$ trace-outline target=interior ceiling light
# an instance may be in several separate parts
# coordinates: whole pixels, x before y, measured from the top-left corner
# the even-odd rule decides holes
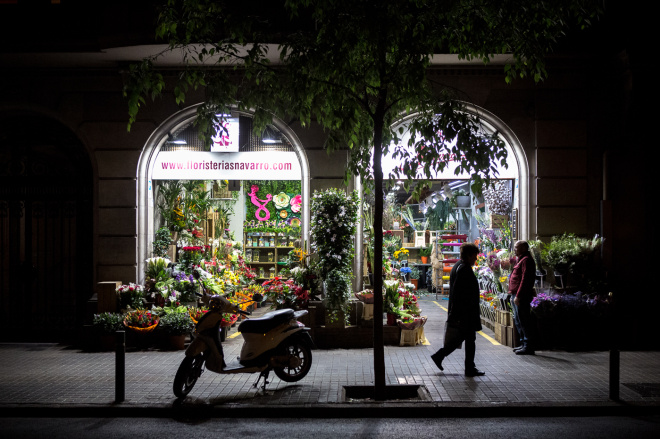
[[[181,138],[175,137],[172,134],[168,134],[168,138],[167,143],[169,143],[179,145],[185,145],[187,144],[186,140]]]
[[[270,126],[267,126],[264,130],[262,134],[262,142],[268,144],[275,144],[282,143],[281,138]]]

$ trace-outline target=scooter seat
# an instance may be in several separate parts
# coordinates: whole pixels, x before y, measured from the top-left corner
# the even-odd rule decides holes
[[[238,331],[242,333],[257,333],[264,334],[273,328],[294,318],[294,311],[291,309],[282,309],[280,310],[272,311],[265,314],[262,317],[245,320],[238,326]]]

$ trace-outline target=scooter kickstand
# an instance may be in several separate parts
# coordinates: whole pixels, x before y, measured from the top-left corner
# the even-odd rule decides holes
[[[269,383],[268,378],[269,374],[268,370],[261,372],[257,380],[253,385],[254,388],[257,388],[258,384],[262,377],[263,377],[263,384],[261,388],[264,393],[266,392],[266,387]]]

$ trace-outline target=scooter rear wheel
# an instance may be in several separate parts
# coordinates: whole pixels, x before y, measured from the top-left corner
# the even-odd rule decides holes
[[[204,360],[203,354],[199,354],[193,357],[186,356],[183,360],[178,369],[174,379],[173,388],[174,395],[178,398],[182,398],[188,395],[188,394],[193,388],[202,371]]]
[[[289,357],[292,364],[291,366],[281,367],[283,368],[277,367],[273,369],[275,373],[282,381],[289,382],[295,382],[304,378],[310,370],[312,362],[312,353],[310,348],[299,340],[291,340],[286,342],[283,346],[284,349],[283,354]]]

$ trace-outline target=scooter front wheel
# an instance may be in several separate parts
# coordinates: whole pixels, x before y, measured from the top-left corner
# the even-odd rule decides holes
[[[283,346],[284,350],[283,354],[287,357],[288,366],[282,367],[277,367],[273,368],[276,375],[282,380],[286,382],[295,382],[304,378],[310,370],[312,362],[312,353],[310,348],[299,340],[294,340],[286,341]]]
[[[186,356],[183,360],[178,369],[174,379],[173,388],[174,395],[178,398],[182,398],[188,395],[188,394],[193,388],[197,380],[201,374],[204,361],[204,357],[201,353],[193,357]]]

